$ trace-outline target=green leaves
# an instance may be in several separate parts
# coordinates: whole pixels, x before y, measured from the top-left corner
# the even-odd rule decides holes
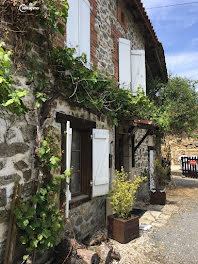
[[[170,76],[167,84],[157,84],[158,87],[156,95],[152,95],[157,111],[156,110],[157,115],[153,115],[153,119],[161,126],[163,131],[167,133],[175,134],[190,133],[198,127],[197,120],[196,116],[198,115],[198,94],[195,89],[196,81],[191,81],[187,79],[179,77],[174,77]]]
[[[17,115],[20,115],[28,111],[28,109],[24,104],[22,100],[23,97],[27,96],[28,92],[25,90],[19,89],[15,89],[11,86],[14,82],[11,73],[11,57],[12,53],[11,51],[7,51],[4,47],[6,46],[4,42],[0,42],[0,105],[1,105],[8,108],[9,110]]]
[[[55,156],[52,156],[50,159],[50,164],[54,167],[58,167],[59,161],[60,163],[60,158]]]
[[[134,176],[134,180],[129,180],[129,174],[125,172],[123,167],[122,166],[121,172],[117,171],[115,171],[115,179],[112,181],[113,185],[113,189],[109,192],[110,202],[111,206],[112,204],[112,208],[115,213],[117,217],[124,218],[128,218],[130,215],[131,210],[132,212],[133,205],[135,198],[135,194],[140,185],[140,183],[144,181],[147,177]]]
[[[39,156],[41,161],[46,168],[47,168],[51,171],[53,171],[59,168],[60,168],[60,162],[61,160],[59,147],[56,144],[56,136],[57,135],[53,134],[48,136],[41,142],[41,146],[38,150]]]
[[[25,261],[28,259],[29,255],[24,255],[23,258],[24,262]]]
[[[24,201],[21,200],[17,208],[15,208],[15,214],[17,221],[17,225],[22,234],[20,239],[21,243],[26,245],[26,250],[29,255],[28,256],[32,254],[35,249],[36,249],[41,253],[45,252],[47,249],[52,247],[60,242],[61,233],[63,232],[64,218],[62,214],[59,209],[59,203],[56,201],[60,191],[60,186],[61,180],[71,177],[71,171],[66,171],[60,175],[55,177],[51,180],[44,179],[43,183],[39,191],[28,200]],[[41,143],[41,146],[38,150],[39,155],[42,165],[49,173],[57,169],[61,170],[60,169],[60,160],[59,146],[57,142],[58,137],[52,128],[49,128],[48,134],[45,138]]]
[[[25,227],[29,224],[29,220],[27,219],[23,221],[23,223]]]
[[[64,25],[61,23],[57,23],[57,27],[59,32],[64,36],[65,32],[65,25]]]
[[[3,103],[1,105],[5,107],[12,106],[12,104],[15,110],[15,113],[18,115],[27,111],[28,109],[23,103],[21,99],[22,98],[28,95],[28,91],[26,90],[19,89],[12,92],[13,93],[8,94],[8,97],[12,99],[9,99]]]
[[[55,180],[50,181],[52,182],[44,182],[39,191],[28,200],[24,201],[21,200],[18,206],[14,211],[17,221],[17,226],[21,232],[20,241],[22,244],[26,245],[27,256],[32,255],[33,251],[36,249],[41,253],[52,247],[60,242],[60,237],[63,230],[64,219],[59,209],[58,204],[55,198],[58,194],[60,187],[60,183]]]
[[[59,47],[52,50],[52,61],[56,71],[59,82],[59,88],[60,93],[65,95],[68,99],[70,101],[89,110],[94,113],[103,114],[111,118],[114,125],[118,125],[118,121],[124,118],[128,118],[135,117],[141,119],[150,119],[156,111],[156,107],[154,105],[144,93],[140,87],[136,97],[132,96],[131,91],[120,89],[113,79],[109,76],[96,70],[91,70],[85,67],[87,61],[85,55],[83,54],[77,57],[75,56],[75,49],[63,48]]]
[[[45,93],[41,92],[38,92],[38,90],[35,94],[36,101],[35,105],[35,109],[40,107],[40,106],[42,102],[46,102],[47,101],[47,97]]]
[[[45,179],[39,191],[28,200],[24,201],[21,200],[18,206],[15,210],[15,213],[17,221],[17,227],[21,230],[22,234],[20,239],[21,243],[26,245],[26,251],[30,256],[36,248],[40,253],[44,253],[47,249],[52,247],[60,242],[61,234],[63,230],[64,218],[62,214],[59,209],[59,203],[56,201],[60,191],[60,186],[61,180],[65,180],[66,178],[71,177],[71,171],[66,171],[59,176],[54,177],[51,181]],[[45,138],[41,143],[41,146],[38,150],[39,156],[43,167],[47,169],[49,173],[56,169],[60,169],[60,165],[59,146],[56,141],[57,141],[58,137],[51,127],[49,129],[48,134]]]
[[[51,32],[55,34],[57,31],[64,35],[63,30],[63,26],[59,25],[61,24],[56,22],[60,19],[65,25],[67,21],[67,19],[69,6],[67,0],[59,0],[58,4],[56,0],[47,0],[45,3],[47,8],[47,12],[45,9],[43,13],[42,13],[39,15],[43,18],[43,22],[51,29]]]
[[[40,191],[41,195],[44,196],[47,194],[47,189],[45,188],[41,188]]]

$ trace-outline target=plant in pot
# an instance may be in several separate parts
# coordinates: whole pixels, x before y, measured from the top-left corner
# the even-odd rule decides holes
[[[109,194],[111,207],[114,213],[113,215],[108,216],[108,233],[111,238],[121,243],[127,243],[133,239],[139,237],[139,217],[131,214],[135,198],[135,194],[141,182],[143,182],[147,177],[134,176],[134,181],[129,180],[128,173],[125,172],[123,166],[120,172],[115,170],[115,179],[112,181],[113,187]]]
[[[157,158],[154,162],[154,172],[153,177],[155,188],[151,190],[150,197],[150,203],[153,204],[165,205],[166,201],[166,192],[165,188],[170,179],[170,166],[163,165],[163,163],[161,159]]]

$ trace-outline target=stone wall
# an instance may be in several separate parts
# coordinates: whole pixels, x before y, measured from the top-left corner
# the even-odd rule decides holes
[[[180,165],[179,158],[182,155],[194,156],[198,156],[198,132],[195,132],[192,137],[182,136],[184,137],[167,136],[165,140],[166,143],[163,148],[164,149],[166,150],[166,146],[170,145],[171,157],[171,165]]]
[[[136,149],[135,156],[135,166],[136,172],[140,175],[145,175],[148,171],[148,146],[152,146],[154,145],[153,143],[149,141],[149,137],[154,137],[152,136],[147,136],[146,138],[137,150]],[[145,129],[138,129],[136,133],[135,134],[135,146],[136,146],[146,133],[148,131]]]
[[[34,179],[37,178],[38,170],[34,165],[34,161],[33,157],[34,153],[35,128],[34,118],[30,115],[25,121],[24,117],[20,118],[16,118],[7,114],[2,109],[0,116],[0,184],[0,261],[5,243],[9,213],[10,205],[12,198],[14,183],[18,180],[22,186],[22,195],[27,198],[32,192],[34,183]]]
[[[140,187],[137,192],[136,196],[137,200],[140,200],[149,201],[150,197],[149,176],[149,154],[148,147],[155,147],[155,136],[147,136],[146,138],[140,146],[136,151],[135,156],[135,168],[132,168],[132,172],[134,176],[135,175],[145,176],[149,178],[142,183],[141,183]],[[137,145],[139,141],[140,141],[147,131],[146,129],[138,129],[136,133],[135,134],[135,146]]]
[[[118,69],[119,65],[118,50],[118,38],[125,38],[131,40],[131,48],[136,49],[145,50],[145,43],[143,35],[140,29],[134,19],[130,11],[126,6],[126,4],[119,0],[89,0],[91,8],[90,26],[91,56],[91,64],[97,66],[98,69],[115,77],[118,82],[119,74]],[[66,34],[63,36],[59,33],[55,41],[55,44],[62,46],[67,37]],[[126,22],[123,24],[120,18],[120,11],[124,14]]]
[[[89,236],[95,231],[102,227],[106,227],[106,197],[104,196],[102,197],[98,197],[91,200],[87,202],[82,204],[82,205],[72,209],[70,211],[71,220],[72,226],[74,230],[76,238],[80,240],[83,240]],[[67,225],[66,230],[66,234],[69,234],[72,238],[73,234],[69,225]]]
[[[126,7],[121,1],[113,0],[106,1],[102,0],[97,0],[97,16],[95,16],[95,30],[97,33],[97,40],[95,56],[95,60],[98,64],[98,68],[103,71],[107,72],[111,75],[114,75],[116,80],[118,81],[118,62],[118,38],[126,38],[131,40],[132,49],[145,49],[144,44],[144,39],[130,12]],[[125,16],[126,22],[126,26],[120,23],[119,18],[119,12],[120,8],[122,10]],[[94,38],[91,33],[91,39]]]
[[[149,152],[148,148],[151,147],[155,147],[156,145],[156,136],[154,135],[147,136],[146,138],[135,152],[135,167],[132,167],[132,145],[131,136],[130,134],[126,134],[124,135],[123,144],[123,162],[125,170],[129,173],[131,179],[134,179],[134,175],[140,176],[144,176],[148,177],[148,180],[144,181],[141,185],[137,192],[137,196],[136,194],[137,199],[142,200],[148,201],[149,199],[149,190],[150,192],[149,183]],[[137,129],[135,132],[135,146],[137,145],[142,138],[146,133],[148,129]],[[120,133],[122,130],[121,128]]]

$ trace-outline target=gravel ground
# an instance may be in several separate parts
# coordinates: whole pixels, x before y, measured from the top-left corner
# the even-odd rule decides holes
[[[185,192],[185,187],[188,195],[191,193],[192,197],[180,196],[181,200],[177,200],[180,207],[179,214],[174,218],[170,221],[168,225],[161,228],[152,232],[151,236],[154,242],[163,249],[161,252],[165,259],[166,263],[177,264],[194,264],[198,263],[198,198],[196,194],[198,185],[198,180],[182,178],[183,177],[175,177],[174,180],[177,186],[178,190],[181,190]],[[193,196],[193,191],[195,192]]]
[[[198,264],[198,179],[192,179],[176,176],[178,177],[173,177],[173,184],[167,192],[167,204],[164,206],[155,206],[149,205],[141,207],[147,211],[140,219],[141,224],[151,224],[153,228],[149,231],[141,232],[140,238],[134,240],[127,244],[121,244],[113,240],[110,240],[109,244],[121,254],[121,261],[114,261],[113,264],[193,264]]]

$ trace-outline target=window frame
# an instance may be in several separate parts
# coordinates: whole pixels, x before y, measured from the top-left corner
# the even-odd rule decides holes
[[[60,113],[56,113],[56,122],[61,123],[61,143],[62,159],[61,174],[66,170],[66,133],[65,135],[67,121],[70,121],[70,127],[77,130],[81,132],[82,137],[84,137],[81,143],[82,144],[81,159],[83,166],[81,169],[83,174],[81,178],[81,193],[77,195],[72,195],[72,199],[70,202],[71,207],[79,205],[82,202],[89,200],[91,198],[92,190],[90,183],[92,180],[92,142],[91,137],[92,133],[92,129],[96,128],[96,122],[87,120],[69,115],[64,114]],[[61,188],[60,203],[63,204],[65,199],[65,195],[64,191],[66,186],[65,185],[65,181],[62,181]],[[83,152],[87,152],[88,156],[84,155],[83,156]],[[83,177],[84,174],[87,177]]]
[[[70,185],[70,189],[72,197],[80,195],[82,192],[82,168],[81,170],[82,164],[82,150],[83,152],[82,145],[82,138],[81,131],[76,129],[72,129],[72,144],[73,142],[73,138],[74,132],[77,132],[79,135],[80,136],[79,149],[73,149],[71,146],[71,168],[73,167],[72,160],[73,153],[79,153],[79,170],[72,169],[72,175],[77,173],[78,175],[79,173],[80,187],[80,191],[74,192],[72,192],[72,178],[71,176]]]

